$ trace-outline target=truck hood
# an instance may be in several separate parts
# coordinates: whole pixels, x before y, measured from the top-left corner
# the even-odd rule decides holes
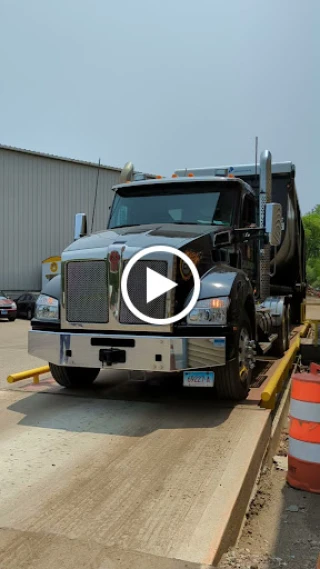
[[[110,246],[120,244],[136,248],[143,248],[158,245],[172,246],[178,249],[182,248],[187,244],[202,237],[209,236],[222,231],[226,231],[228,228],[224,226],[209,226],[189,225],[167,224],[152,224],[148,225],[140,225],[136,227],[128,227],[115,229],[94,233],[87,237],[84,237],[70,244],[65,250],[67,252],[110,247]]]

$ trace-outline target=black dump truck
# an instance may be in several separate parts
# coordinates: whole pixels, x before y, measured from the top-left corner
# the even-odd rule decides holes
[[[75,388],[91,385],[102,368],[165,374],[181,373],[185,387],[207,387],[215,390],[219,398],[239,400],[247,398],[257,357],[268,353],[280,358],[288,348],[291,325],[300,323],[301,304],[306,295],[305,240],[295,184],[295,166],[290,162],[272,164],[271,153],[264,150],[257,165],[248,165],[177,170],[170,178],[135,175],[132,163],[127,163],[121,174],[121,183],[114,188],[114,197],[106,230],[88,235],[85,214],[76,214],[74,242],[63,251],[61,262],[61,275],[52,279],[41,292],[29,333],[29,353],[49,362],[53,378],[62,386]]]

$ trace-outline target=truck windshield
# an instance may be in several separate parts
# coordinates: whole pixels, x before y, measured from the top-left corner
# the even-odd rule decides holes
[[[213,184],[193,182],[195,183],[163,184],[120,189],[115,196],[108,225],[108,229],[138,225],[158,223],[169,223],[186,224],[231,226],[238,201],[237,197],[239,193],[233,188],[226,188],[226,182],[221,189],[222,184],[214,183],[214,189]]]

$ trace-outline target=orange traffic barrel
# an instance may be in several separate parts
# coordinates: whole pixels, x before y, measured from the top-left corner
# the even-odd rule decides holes
[[[316,493],[320,493],[320,374],[320,365],[312,363],[310,367],[310,372],[298,373],[292,375],[292,382],[290,412],[288,467],[287,480],[290,486],[303,490]]]

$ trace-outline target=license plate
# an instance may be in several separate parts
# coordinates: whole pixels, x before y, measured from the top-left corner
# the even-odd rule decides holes
[[[1,315],[5,316],[6,315],[8,314],[8,311],[6,310],[1,310]]]
[[[193,372],[183,372],[183,387],[214,387],[214,372],[210,371],[195,371]]]

